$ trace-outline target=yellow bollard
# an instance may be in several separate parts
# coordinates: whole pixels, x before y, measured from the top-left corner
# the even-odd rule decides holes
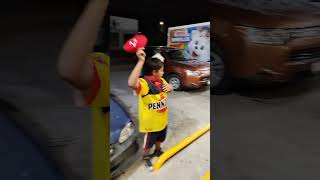
[[[199,130],[193,134],[182,141],[181,142],[170,149],[162,154],[158,159],[154,165],[153,168],[154,171],[157,171],[163,164],[166,161],[178,152],[184,148],[198,138],[208,131],[210,128],[210,124],[209,124],[204,128]]]
[[[203,175],[202,180],[210,180],[210,170],[208,170],[204,176]]]

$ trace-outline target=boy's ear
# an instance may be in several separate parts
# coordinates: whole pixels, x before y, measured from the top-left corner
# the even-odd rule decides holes
[[[154,73],[158,72],[156,70],[152,70],[152,75],[154,75]]]

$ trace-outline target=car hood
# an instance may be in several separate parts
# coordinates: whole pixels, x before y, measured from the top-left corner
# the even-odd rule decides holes
[[[211,6],[214,10],[211,11],[211,17],[223,16],[223,18],[231,21],[241,25],[254,27],[267,28],[299,28],[316,26],[320,26],[320,2],[317,3],[311,0],[295,0],[297,1],[289,0],[272,1],[262,0],[236,1],[227,0],[211,0],[212,4]],[[212,20],[214,21],[214,17]]]
[[[179,65],[178,66],[186,68],[195,70],[200,69],[206,69],[210,67],[210,63],[209,62],[205,62],[196,60],[186,60],[182,61],[173,61],[175,65]]]
[[[114,144],[118,142],[122,128],[129,122],[131,121],[131,119],[128,113],[126,112],[125,107],[121,106],[121,103],[118,102],[117,99],[112,96],[111,95],[110,108],[110,144]]]

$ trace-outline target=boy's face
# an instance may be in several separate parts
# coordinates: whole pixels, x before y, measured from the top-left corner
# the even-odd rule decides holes
[[[164,67],[163,66],[158,70],[156,71],[155,69],[152,73],[153,77],[154,77],[159,80],[160,79],[163,77],[164,71]]]

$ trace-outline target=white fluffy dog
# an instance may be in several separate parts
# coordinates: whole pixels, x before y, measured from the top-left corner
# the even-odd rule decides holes
[[[208,33],[207,30],[200,31],[198,30],[193,30],[192,33],[191,37],[191,41],[188,44],[187,50],[188,56],[190,59],[194,59],[204,61],[209,61],[210,59],[210,43],[209,38],[205,35]]]

